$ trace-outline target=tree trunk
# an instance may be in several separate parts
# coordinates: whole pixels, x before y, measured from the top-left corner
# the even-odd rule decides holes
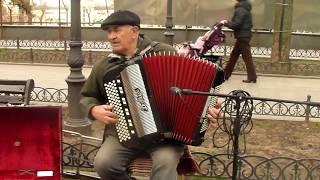
[[[288,62],[289,61],[290,51],[291,39],[292,29],[292,25],[293,7],[293,0],[285,0],[284,12],[283,19],[283,30],[281,42],[282,42],[281,53],[281,57],[282,61]]]
[[[4,1],[0,0],[0,23],[1,27],[0,32],[1,30],[0,35],[0,39],[4,38],[3,37],[3,27],[2,29],[3,25],[2,27],[3,23],[3,10],[2,12],[3,8],[3,2]]]
[[[24,12],[25,12],[23,8],[21,7],[19,7],[19,13],[18,18],[19,24],[24,24]]]
[[[282,6],[280,5],[282,0],[275,0],[274,6],[275,10],[274,17],[274,25],[273,40],[272,49],[271,58],[271,62],[275,63],[280,61],[280,40],[281,22]]]
[[[292,27],[293,5],[293,0],[276,0],[275,5],[275,13],[274,28],[273,39],[272,52],[271,56],[272,62],[278,62],[280,61],[285,62],[289,62],[290,48],[291,41]]]
[[[30,12],[30,14],[27,14],[28,20],[28,24],[31,25],[32,24],[32,20],[33,16]]]

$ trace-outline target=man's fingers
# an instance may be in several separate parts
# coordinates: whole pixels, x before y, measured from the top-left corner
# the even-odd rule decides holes
[[[115,118],[109,116],[105,116],[103,119],[103,122],[107,124],[115,124],[118,120],[119,119]]]
[[[118,120],[118,115],[115,113],[111,111],[106,111],[104,114],[103,118],[102,119],[103,122],[107,124],[113,124],[117,122]]]
[[[110,111],[114,108],[113,107],[112,105],[102,105],[102,106],[105,110]]]
[[[217,127],[218,125],[218,123],[216,119],[210,119],[210,126],[213,127]]]
[[[211,118],[215,118],[216,119],[218,115],[219,111],[218,109],[214,108],[209,108],[209,112],[208,117]]]
[[[106,114],[106,116],[108,116],[112,118],[117,119],[118,117],[119,116],[115,113],[111,111],[107,111]]]
[[[214,106],[215,108],[220,109],[222,105],[222,102],[217,102]]]

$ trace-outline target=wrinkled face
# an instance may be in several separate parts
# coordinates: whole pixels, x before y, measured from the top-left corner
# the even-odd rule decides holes
[[[124,25],[114,25],[116,26],[111,26],[107,28],[106,33],[107,31],[107,39],[110,43],[111,44],[113,53],[119,54],[122,55],[129,56],[133,55],[136,49],[139,30],[140,29],[136,26]]]

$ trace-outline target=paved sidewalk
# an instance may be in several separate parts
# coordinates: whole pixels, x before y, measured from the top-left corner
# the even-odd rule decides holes
[[[320,77],[303,77],[283,76],[279,77],[268,75],[258,76],[257,83],[252,83],[248,84],[241,81],[247,77],[244,75],[235,74],[229,80],[224,83],[220,92],[226,94],[233,90],[239,89],[244,90],[251,94],[251,96],[260,97],[282,99],[301,101],[305,101],[307,99],[307,95],[311,95],[311,101],[320,102]],[[65,80],[70,73],[69,67],[65,65],[33,65],[27,64],[23,65],[19,64],[10,64],[0,63],[0,79],[27,79],[31,78],[35,80],[35,87],[52,88],[68,88]],[[82,72],[86,78],[91,71],[91,67],[84,67]]]

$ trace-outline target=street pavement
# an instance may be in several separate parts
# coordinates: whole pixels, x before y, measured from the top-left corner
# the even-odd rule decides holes
[[[244,74],[234,73],[229,80],[224,83],[219,93],[227,94],[233,90],[246,90],[251,96],[269,98],[298,101],[306,101],[308,95],[311,95],[311,101],[320,102],[320,77],[308,77],[264,75],[258,75],[257,83],[244,83],[241,81],[247,77]],[[70,68],[66,65],[56,65],[26,64],[16,64],[0,63],[0,79],[20,80],[29,79],[35,79],[35,87],[50,88],[56,88],[58,89],[67,88],[67,84],[65,80],[70,73]],[[91,71],[91,67],[84,67],[82,71],[83,75],[87,78]]]

